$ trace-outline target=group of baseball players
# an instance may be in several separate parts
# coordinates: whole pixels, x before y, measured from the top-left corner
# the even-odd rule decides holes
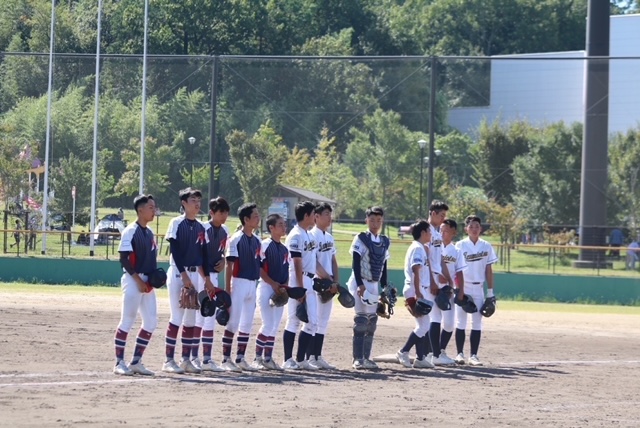
[[[209,201],[209,222],[202,222],[197,219],[201,207],[202,193],[188,187],[179,193],[183,214],[171,220],[165,237],[170,247],[170,264],[166,277],[170,308],[170,317],[165,336],[165,359],[161,371],[171,373],[232,372],[268,370],[336,370],[322,355],[335,293],[343,293],[355,312],[353,328],[353,369],[377,369],[371,355],[378,317],[392,311],[395,295],[387,280],[390,239],[382,234],[384,212],[380,206],[365,210],[367,230],[355,236],[350,248],[352,267],[346,289],[340,285],[334,240],[329,231],[332,221],[332,206],[326,203],[300,202],[295,207],[296,226],[287,234],[285,219],[280,214],[270,214],[266,219],[269,237],[261,241],[256,234],[262,222],[256,204],[246,203],[238,209],[239,229],[231,235],[225,223],[231,210],[229,204],[220,196]],[[465,221],[466,238],[453,245],[457,224],[446,216],[448,205],[434,200],[429,209],[429,218],[412,224],[413,242],[406,253],[404,294],[406,307],[414,317],[416,326],[395,358],[406,367],[422,368],[455,363],[481,365],[478,354],[482,325],[480,310],[471,314],[470,357],[467,362],[463,352],[467,314],[461,302],[485,302],[484,282],[488,285],[487,296],[494,304],[492,264],[498,260],[491,245],[479,237],[482,229],[479,217],[469,216]],[[121,280],[123,302],[120,322],[115,333],[116,375],[154,375],[141,361],[158,321],[156,294],[158,265],[156,239],[148,225],[154,218],[156,207],[153,195],[139,195],[133,203],[137,219],[122,232],[119,250],[123,274]],[[126,339],[138,313],[142,320],[132,359],[127,365],[124,358]],[[260,308],[262,323],[255,340],[255,358],[245,358],[257,304]],[[284,357],[282,367],[273,359],[276,335],[286,308],[286,322],[282,338]],[[216,323],[224,327],[220,365],[211,358]],[[452,361],[445,351],[455,324],[457,355]],[[201,310],[186,303],[188,295],[197,295]],[[181,358],[176,362],[175,351],[180,330]],[[417,355],[412,364],[408,353],[414,345]],[[217,276],[224,271],[225,285],[221,287]],[[231,355],[235,337],[237,341],[235,359]],[[217,311],[204,310],[215,303]],[[322,291],[317,287],[321,281],[325,286]],[[298,344],[294,355],[296,335]],[[442,304],[449,301],[448,309]]]

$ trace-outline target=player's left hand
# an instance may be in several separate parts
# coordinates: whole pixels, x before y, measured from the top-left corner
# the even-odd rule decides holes
[[[209,295],[211,295],[215,294],[215,287],[212,283],[209,277],[206,277],[205,279],[204,286]]]
[[[338,291],[338,286],[339,284],[337,282],[333,282],[330,288],[330,291],[332,294],[336,294]]]
[[[434,283],[433,282],[430,286],[430,293],[434,296],[436,296],[437,295],[439,290],[438,286]]]
[[[447,284],[449,282],[444,275],[440,274],[438,276],[438,282],[443,284]]]

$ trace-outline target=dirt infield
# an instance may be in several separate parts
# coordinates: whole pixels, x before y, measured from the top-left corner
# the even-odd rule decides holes
[[[480,353],[487,366],[475,368],[463,367],[414,370],[383,363],[379,372],[356,372],[350,368],[352,312],[338,307],[325,342],[326,358],[344,370],[318,373],[292,373],[222,374],[175,376],[159,373],[164,350],[164,331],[169,316],[166,296],[159,299],[160,324],[143,359],[148,368],[159,371],[154,378],[125,378],[112,375],[114,330],[119,320],[120,298],[116,294],[92,293],[89,287],[85,293],[46,294],[36,300],[34,293],[0,292],[0,320],[5,330],[1,336],[0,399],[0,426],[75,425],[184,426],[333,427],[427,426],[637,426],[640,416],[637,398],[640,394],[640,317],[636,315],[546,313],[500,310],[487,322]],[[400,310],[391,320],[380,320],[373,354],[396,352],[413,326],[410,317]],[[214,355],[220,361],[220,330],[216,331]],[[135,338],[130,333],[126,354],[130,358]],[[278,336],[275,355],[281,360],[283,344]],[[253,345],[246,354],[253,357]],[[451,341],[449,355],[455,349]]]

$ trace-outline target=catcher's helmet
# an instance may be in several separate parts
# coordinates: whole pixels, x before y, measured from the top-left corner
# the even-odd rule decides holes
[[[150,286],[154,288],[160,288],[166,284],[167,279],[167,275],[163,268],[158,268],[150,273],[147,280]]]
[[[351,293],[344,287],[342,286],[338,286],[338,291],[339,293],[338,300],[341,305],[346,308],[353,308],[355,305],[355,299]]]
[[[362,303],[368,306],[377,306],[379,300],[379,296],[375,294],[368,292],[370,291],[365,290],[361,298]]]
[[[269,301],[269,305],[273,307],[281,307],[287,304],[289,298],[288,294],[285,292],[283,293],[273,293]]]
[[[438,294],[435,298],[435,303],[440,310],[444,311],[451,310],[451,306],[450,299],[452,295],[452,288],[447,285],[439,290]]]
[[[492,316],[495,313],[496,309],[496,301],[495,297],[490,297],[485,299],[484,303],[481,308],[480,311],[483,316],[488,317]]]
[[[478,311],[478,309],[471,296],[465,294],[463,298],[461,300],[457,298],[457,295],[454,299],[454,303],[461,307],[465,312],[470,313],[474,313]]]
[[[216,321],[219,325],[224,326],[226,326],[229,320],[230,316],[228,309],[224,308],[218,308],[215,315]]]
[[[305,296],[306,292],[306,289],[302,287],[287,287],[286,289],[287,295],[288,293],[289,298],[296,299],[300,299]]]
[[[207,291],[203,290],[198,293],[198,301],[200,305],[200,312],[203,317],[209,317],[215,315],[216,308],[214,302],[211,300]]]
[[[307,310],[306,301],[305,301],[297,305],[296,311],[296,315],[299,320],[304,323],[308,323],[309,321]]]
[[[421,299],[417,299],[416,302],[414,309],[415,314],[419,317],[422,316],[428,315],[431,311],[433,306],[432,302],[423,298]]]
[[[231,307],[232,303],[232,301],[231,297],[228,292],[222,289],[218,288],[217,288],[215,292],[215,305],[220,308],[227,308]]]

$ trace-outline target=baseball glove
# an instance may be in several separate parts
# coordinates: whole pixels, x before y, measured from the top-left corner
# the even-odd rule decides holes
[[[335,295],[334,293],[329,290],[331,289],[328,289],[319,293],[318,294],[320,299],[322,303],[326,303],[332,300]]]
[[[485,299],[484,303],[481,308],[480,311],[483,316],[488,317],[492,316],[495,313],[496,309],[496,298],[494,297],[489,297]]]
[[[287,293],[285,292],[277,292],[272,294],[269,301],[269,305],[272,307],[282,307],[288,303],[289,297]]]
[[[199,309],[200,307],[198,301],[198,294],[194,287],[189,288],[183,287],[181,293],[179,303],[180,307],[186,309]]]

